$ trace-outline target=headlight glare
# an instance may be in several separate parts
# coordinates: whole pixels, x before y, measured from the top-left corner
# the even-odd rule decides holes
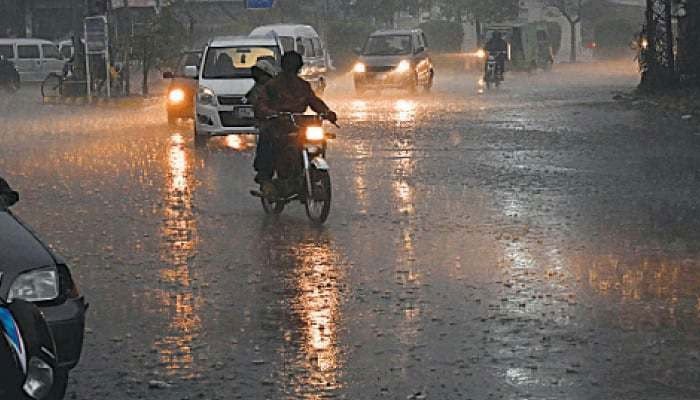
[[[182,89],[178,88],[174,89],[169,92],[168,98],[171,104],[178,104],[182,103],[185,99],[185,93]]]
[[[322,127],[318,127],[314,126],[315,127],[307,127],[306,130],[306,139],[310,141],[320,141],[324,139],[325,137],[325,133]]]
[[[29,362],[27,368],[27,377],[23,386],[23,389],[27,395],[35,399],[44,399],[48,395],[52,388],[54,379],[52,367],[38,357],[32,357]]]
[[[476,52],[476,56],[481,59],[484,59],[486,56],[486,51],[483,49],[478,49]]]
[[[411,67],[411,65],[409,61],[407,60],[402,60],[398,65],[396,68],[396,72],[400,73],[404,73],[409,71]]]
[[[207,105],[214,105],[215,103],[215,94],[213,90],[209,88],[205,87],[200,87],[198,91],[198,98],[200,103]]]
[[[365,73],[366,71],[366,67],[364,63],[359,62],[357,63],[356,63],[353,69],[353,72],[358,73]]]
[[[8,300],[19,299],[32,302],[55,300],[58,296],[59,290],[58,274],[55,268],[47,268],[30,271],[23,274],[16,278],[9,291]]]

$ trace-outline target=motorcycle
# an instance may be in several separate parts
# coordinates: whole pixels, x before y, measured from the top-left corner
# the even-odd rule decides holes
[[[0,381],[0,399],[33,400],[47,400],[52,399],[52,391],[54,387],[54,375],[57,365],[55,346],[50,330],[39,309],[32,303],[16,299],[9,304],[0,298],[0,370],[2,374]]]
[[[489,53],[487,57],[486,64],[484,79],[487,89],[490,89],[492,86],[499,87],[504,80],[504,74],[503,67],[499,68],[499,58],[505,56],[504,54],[496,53]]]
[[[282,213],[286,205],[294,201],[298,201],[304,204],[307,216],[314,223],[322,224],[327,220],[331,206],[332,190],[328,164],[325,159],[328,140],[337,138],[335,134],[325,131],[323,127],[323,121],[327,119],[325,114],[312,115],[292,113],[281,113],[267,119],[284,119],[292,125],[284,147],[279,153],[283,159],[276,160],[277,177],[273,182],[281,193],[273,197],[267,197],[259,191],[251,191],[252,195],[260,198],[265,213],[276,215]]]

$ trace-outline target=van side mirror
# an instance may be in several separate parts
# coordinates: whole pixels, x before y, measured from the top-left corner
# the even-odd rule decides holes
[[[163,79],[173,79],[174,77],[174,75],[172,71],[164,71],[162,77],[163,75]]]
[[[4,193],[0,193],[0,205],[4,204],[8,208],[12,206],[18,202],[19,200],[19,193],[11,190]]]
[[[196,79],[198,78],[198,70],[196,66],[185,66],[184,69],[184,76],[189,78]]]

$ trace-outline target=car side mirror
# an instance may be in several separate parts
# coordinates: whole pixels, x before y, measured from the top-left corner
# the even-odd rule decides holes
[[[184,69],[184,76],[189,78],[196,79],[198,78],[198,70],[196,66],[185,66]]]
[[[0,203],[4,203],[6,207],[10,207],[17,203],[19,200],[19,193],[15,191],[9,191],[5,193],[0,193]]]
[[[173,79],[174,77],[174,75],[172,71],[164,71],[162,77],[163,75],[163,79]]]
[[[361,55],[362,53],[362,49],[359,47],[355,48],[354,47],[353,52],[357,55]]]

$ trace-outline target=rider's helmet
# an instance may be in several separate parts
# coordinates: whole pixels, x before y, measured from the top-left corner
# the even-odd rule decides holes
[[[282,70],[287,73],[295,74],[295,75],[299,73],[303,65],[303,60],[302,56],[298,53],[294,51],[289,51],[284,53],[281,60]]]

